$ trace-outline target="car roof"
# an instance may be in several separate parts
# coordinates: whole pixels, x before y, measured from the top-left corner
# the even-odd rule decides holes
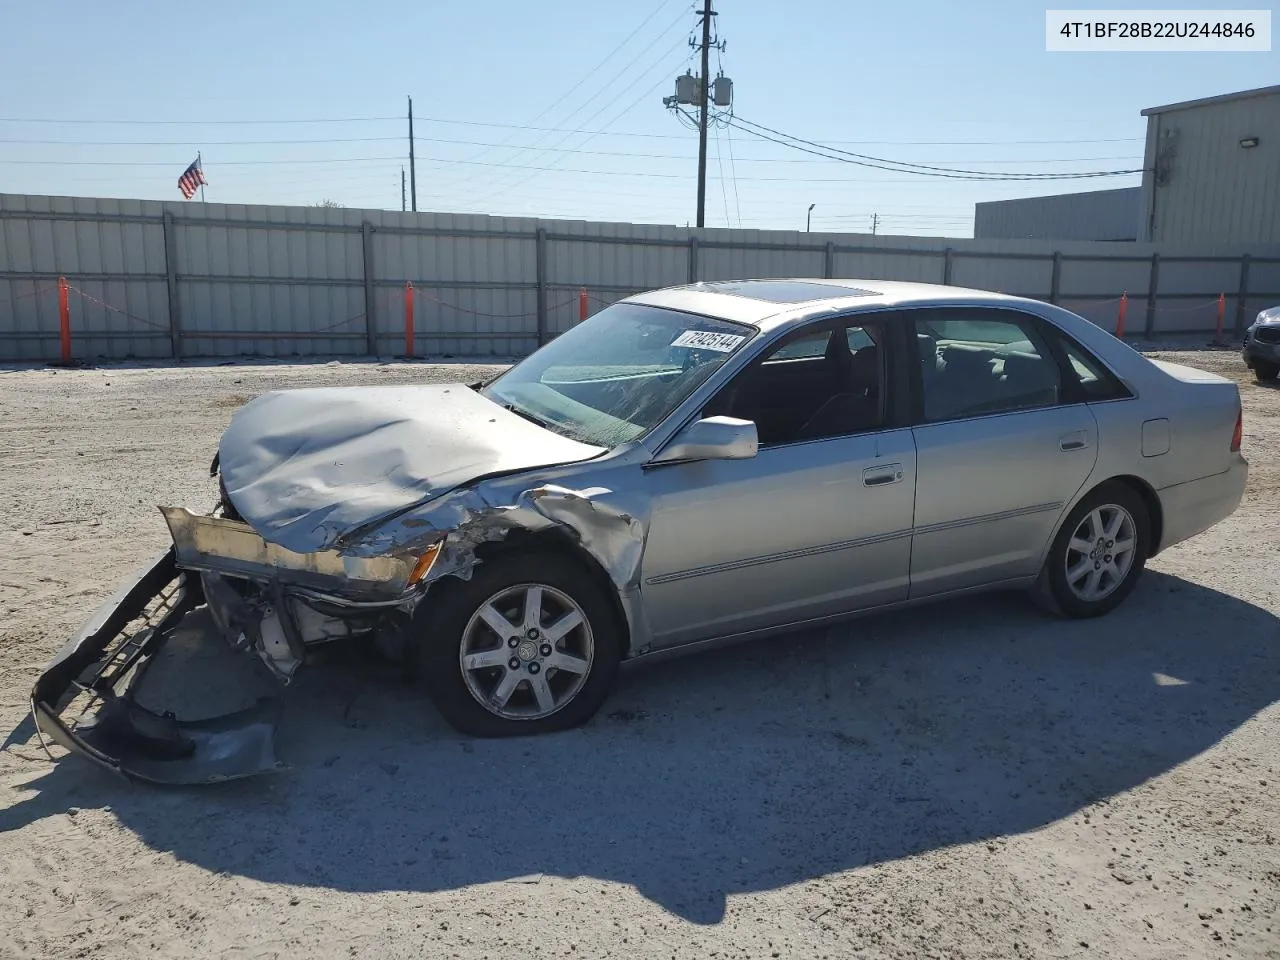
[[[820,315],[895,306],[939,304],[1007,302],[1011,305],[1027,303],[1025,299],[988,291],[948,285],[901,281],[800,278],[772,278],[702,282],[652,290],[629,297],[625,301],[679,310],[754,325],[765,331],[801,323]]]

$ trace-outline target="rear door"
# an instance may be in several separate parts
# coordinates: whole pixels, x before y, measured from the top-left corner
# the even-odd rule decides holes
[[[910,311],[920,363],[914,436],[917,456],[917,483],[910,594],[914,598],[1035,575],[1044,549],[1064,510],[1090,476],[1097,457],[1098,429],[1092,412],[1065,390],[1058,362],[1042,334],[1040,320],[1021,311],[986,307],[946,307]]]

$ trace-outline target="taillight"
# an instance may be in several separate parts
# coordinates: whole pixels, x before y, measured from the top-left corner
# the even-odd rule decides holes
[[[1231,441],[1230,452],[1239,452],[1241,448],[1243,431],[1243,427],[1242,410],[1238,410],[1237,419]]]

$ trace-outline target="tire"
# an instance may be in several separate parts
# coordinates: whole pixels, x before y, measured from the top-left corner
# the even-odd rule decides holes
[[[1041,579],[1054,608],[1069,618],[1089,618],[1103,615],[1114,609],[1132,592],[1144,568],[1150,547],[1150,518],[1143,498],[1125,483],[1108,481],[1089,493],[1069,514],[1052,543]],[[1131,549],[1123,554],[1114,554],[1114,543],[1132,542]],[[1091,543],[1091,550],[1084,552],[1081,540]]]
[[[1260,382],[1264,381],[1275,380],[1280,373],[1280,364],[1272,362],[1259,360],[1255,360],[1253,369],[1256,379]]]
[[[612,687],[622,655],[623,629],[611,600],[584,566],[553,552],[512,553],[477,566],[470,581],[447,577],[436,584],[415,610],[411,639],[416,669],[441,715],[460,733],[481,737],[523,736],[569,729],[585,723],[600,709]],[[531,588],[537,588],[537,626],[528,627]],[[472,666],[464,669],[464,656]]]

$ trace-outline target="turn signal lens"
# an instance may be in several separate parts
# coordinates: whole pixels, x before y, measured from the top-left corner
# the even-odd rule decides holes
[[[430,546],[419,558],[411,572],[407,582],[407,586],[414,586],[427,576],[432,568],[441,550],[443,540]]]
[[[1242,444],[1243,425],[1242,418],[1242,410],[1238,411],[1237,419],[1231,441],[1230,452],[1239,452]]]

